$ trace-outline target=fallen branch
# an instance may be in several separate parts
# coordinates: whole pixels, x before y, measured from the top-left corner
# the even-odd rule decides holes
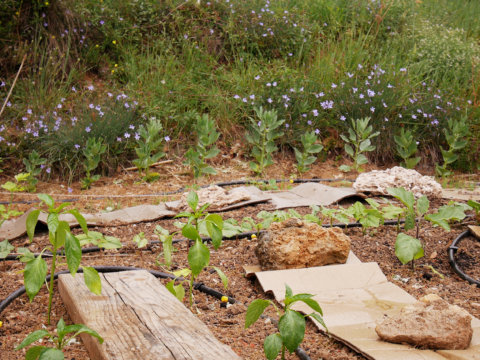
[[[171,163],[174,161],[172,160],[165,160],[163,161],[157,162],[151,165],[150,167],[156,167],[164,164]],[[134,167],[130,167],[123,169],[126,171],[131,171],[136,170],[139,168],[135,166]]]

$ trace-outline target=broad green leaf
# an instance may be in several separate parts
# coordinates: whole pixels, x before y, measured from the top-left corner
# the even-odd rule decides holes
[[[203,269],[209,264],[210,256],[210,252],[207,246],[200,241],[201,240],[196,240],[193,246],[190,247],[188,254],[188,262],[194,276],[198,276]]]
[[[293,353],[303,340],[305,332],[305,318],[299,313],[293,310],[287,309],[284,314],[280,318],[278,326],[283,343],[290,353]]]
[[[66,334],[65,329],[65,323],[63,319],[63,317],[61,317],[59,321],[57,323],[57,335],[58,335],[60,340],[63,339],[64,335]]]
[[[368,139],[365,140],[360,143],[360,147],[359,148],[361,152],[363,152],[367,150],[368,150],[371,145],[371,141]]]
[[[132,240],[135,244],[136,242],[137,247],[140,249],[148,245],[148,239],[146,238],[145,237],[143,232],[140,233],[135,235]]]
[[[45,348],[41,353],[39,358],[37,359],[40,360],[64,360],[64,355],[62,351],[54,348]]]
[[[264,343],[264,351],[265,355],[268,360],[274,360],[278,355],[282,349],[282,347],[283,343],[280,334],[276,333],[270,335],[265,338]]]
[[[248,307],[247,310],[245,320],[245,329],[249,327],[258,320],[258,319],[262,314],[267,307],[271,304],[271,301],[262,299],[257,299],[253,301],[252,301]]]
[[[5,240],[1,242],[0,243],[0,259],[3,259],[7,257],[11,252],[11,251],[15,249],[15,247],[11,245],[8,241],[9,240]]]
[[[347,154],[353,158],[354,156],[354,151],[352,147],[348,144],[345,144],[345,150]]]
[[[117,238],[112,236],[103,236],[100,240],[98,244],[99,247],[106,249],[118,249],[122,247],[123,246],[120,240],[120,239]]]
[[[35,228],[37,223],[40,212],[39,208],[30,212],[27,217],[26,222],[26,227],[28,236],[30,240],[30,242],[33,240]]]
[[[183,300],[185,296],[185,290],[181,284],[177,285],[174,285],[174,280],[168,282],[165,286],[169,292],[173,294],[179,301],[183,301]]]
[[[41,329],[42,330],[37,330],[29,334],[15,349],[15,350],[19,350],[24,348],[29,345],[47,336],[49,336],[49,332],[45,330]]]
[[[191,270],[187,268],[185,268],[173,272],[174,276],[177,278],[183,277],[187,277],[191,274]]]
[[[104,343],[104,339],[94,330],[82,324],[74,324],[76,325],[71,325],[66,327],[65,330],[69,332],[73,332],[72,330],[76,331],[75,332],[75,337],[83,333],[87,334],[94,337],[98,339],[100,344]]]
[[[350,166],[346,165],[341,165],[339,168],[339,170],[343,172],[347,172],[351,171],[352,168]]]
[[[217,267],[213,266],[213,269],[216,271],[220,278],[224,287],[224,289],[227,289],[228,285],[228,279],[221,269],[220,269]]]
[[[286,306],[287,306],[294,302],[312,298],[314,296],[310,294],[301,293],[303,294],[301,294],[291,295],[285,298],[284,302]]]
[[[67,265],[70,272],[74,277],[77,271],[81,261],[82,253],[80,243],[78,239],[69,232],[66,232],[65,245],[65,250]]]
[[[55,240],[55,244],[53,244],[55,249],[58,249],[64,246],[66,238],[66,233],[70,233],[70,228],[69,224],[65,221],[59,221],[59,225],[57,229]]]
[[[37,194],[38,198],[46,204],[49,208],[53,208],[54,206],[54,201],[52,197],[47,194]]]
[[[406,215],[405,219],[404,228],[407,231],[411,229],[415,228],[415,224],[416,220],[415,219],[415,215],[413,212],[409,211]]]
[[[388,193],[402,202],[405,206],[411,210],[412,210],[414,206],[415,200],[413,193],[410,192],[406,190],[402,187],[403,188],[388,188],[387,191]]]
[[[88,230],[87,223],[85,219],[81,213],[77,210],[76,209],[72,209],[72,210],[67,211],[74,216],[85,234],[88,234]]]
[[[404,265],[413,260],[420,258],[424,256],[424,251],[420,240],[403,233],[399,233],[396,240],[395,247],[395,253],[397,257]]]
[[[368,162],[368,160],[365,155],[361,154],[360,153],[357,157],[356,162],[357,165],[361,165],[369,163]]]
[[[48,229],[51,234],[55,234],[57,231],[59,225],[59,221],[58,214],[54,213],[50,213],[47,218],[47,223]]]
[[[35,259],[35,257],[34,255],[29,249],[25,248],[21,247],[23,248],[18,248],[17,251],[20,255],[21,254],[18,259],[22,262],[26,263]]]
[[[86,285],[91,292],[97,295],[101,294],[102,285],[101,284],[101,280],[97,270],[91,267],[83,267],[84,280]]]
[[[19,191],[17,185],[15,183],[8,181],[5,184],[1,185],[2,188],[10,192],[14,192]]]
[[[43,346],[34,346],[30,348],[29,348],[26,353],[25,356],[25,360],[37,360],[43,350],[47,348]]]
[[[212,243],[216,251],[221,245],[222,239],[222,233],[223,221],[220,215],[214,214],[209,214],[205,219],[206,227],[209,234],[212,240]]]
[[[425,215],[429,208],[429,201],[427,197],[425,196],[421,196],[417,201],[417,211],[419,214],[420,215]]]
[[[300,301],[304,302],[306,304],[313,310],[317,312],[322,316],[323,316],[323,312],[320,306],[316,300],[309,298],[307,299],[301,299]]]
[[[42,286],[45,280],[47,273],[47,266],[46,262],[42,258],[40,254],[33,260],[26,263],[24,274],[24,283],[28,297],[31,302],[38,292]]]
[[[189,239],[194,240],[200,239],[200,236],[198,232],[194,226],[188,223],[184,225],[182,229],[182,235]]]
[[[196,211],[198,204],[199,201],[197,193],[195,191],[191,191],[187,196],[186,201],[190,208],[194,211]]]
[[[468,200],[467,204],[472,207],[475,211],[476,213],[480,212],[480,202],[477,202],[473,200]]]

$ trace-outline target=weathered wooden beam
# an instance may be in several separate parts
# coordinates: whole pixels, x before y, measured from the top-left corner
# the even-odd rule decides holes
[[[95,330],[105,339],[101,345],[95,338],[87,335],[81,336],[92,360],[125,360],[140,359],[144,360],[183,359],[214,360],[241,359],[228,346],[219,342],[205,325],[180,302],[149,272],[141,270],[101,274],[102,282],[102,294],[98,296],[91,293],[84,284],[82,273],[73,277],[69,275],[59,275],[59,290],[68,312],[75,323],[82,323]]]

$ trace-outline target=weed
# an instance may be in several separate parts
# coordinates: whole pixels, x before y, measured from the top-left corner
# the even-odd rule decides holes
[[[84,165],[86,176],[81,181],[82,189],[89,189],[93,182],[98,181],[101,175],[91,175],[91,172],[97,168],[102,156],[106,150],[106,146],[101,138],[97,139],[92,137],[87,140],[85,148],[83,150],[83,154],[85,157],[85,161]]]
[[[317,155],[313,156],[313,154],[317,154],[323,150],[323,144],[317,144],[318,140],[314,130],[310,132],[307,132],[301,136],[300,140],[303,148],[301,151],[296,148],[294,148],[295,155],[297,163],[297,168],[300,174],[309,170],[308,166],[314,163],[317,159]]]
[[[155,178],[155,173],[152,178],[149,170],[152,165],[166,155],[160,149],[162,142],[161,132],[163,128],[161,122],[152,116],[146,126],[142,125],[139,128],[138,132],[139,136],[135,150],[138,158],[133,162],[140,172],[144,172],[143,179],[148,182]]]
[[[397,146],[396,149],[398,154],[403,160],[402,166],[406,167],[408,169],[413,169],[417,165],[420,160],[420,157],[414,157],[417,152],[417,143],[413,136],[412,132],[403,128],[402,128],[399,134],[394,136],[394,140]]]

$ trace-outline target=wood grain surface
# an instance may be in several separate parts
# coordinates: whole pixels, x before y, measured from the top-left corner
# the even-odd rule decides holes
[[[75,323],[82,323],[95,330],[104,338],[105,343],[101,344],[94,338],[85,334],[82,338],[92,360],[121,360],[140,359],[144,360],[181,359],[196,359],[200,360],[211,359],[241,359],[229,347],[219,342],[205,325],[168,291],[155,277],[145,270],[100,274],[102,281],[102,293],[99,297],[88,291],[83,279],[83,274],[77,274],[74,278],[69,274],[59,276],[59,290],[68,312]]]

